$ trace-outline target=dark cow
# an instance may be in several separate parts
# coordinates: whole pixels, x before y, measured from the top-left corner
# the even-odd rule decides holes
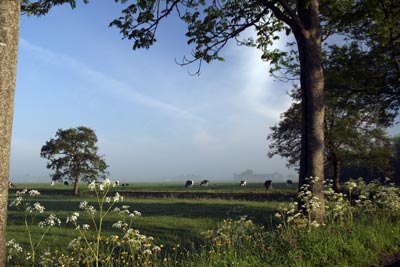
[[[264,184],[264,185],[267,191],[268,190],[271,188],[272,190],[272,180],[266,180]]]
[[[185,184],[185,188],[189,188],[193,187],[194,183],[194,181],[192,180],[187,180]]]
[[[287,183],[288,188],[289,186],[292,187],[293,187],[293,181],[290,179],[289,179],[286,181]]]
[[[202,180],[200,184],[200,186],[208,186],[209,182],[208,180]]]
[[[11,188],[15,188],[15,186],[12,182],[8,182],[8,187]]]
[[[245,187],[247,185],[247,181],[245,180],[241,180],[240,182],[240,186]]]
[[[64,185],[67,186],[69,186],[69,182],[68,181],[64,181]]]
[[[121,186],[129,186],[129,184],[128,183],[125,183],[121,184]]]

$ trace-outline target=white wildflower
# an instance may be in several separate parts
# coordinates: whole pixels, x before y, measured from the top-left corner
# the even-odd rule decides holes
[[[105,186],[109,187],[110,186],[113,184],[111,180],[108,178],[106,178],[103,182],[102,184]]]
[[[80,201],[79,208],[84,210],[84,208],[85,210],[88,205],[88,203],[86,200],[81,202]]]
[[[123,222],[124,221],[119,220],[119,221],[113,224],[112,227],[114,228],[123,229],[121,228],[125,228],[129,225],[128,224]]]
[[[85,209],[85,211],[91,214],[95,214],[96,212],[96,210],[94,206],[90,205],[88,205]]]
[[[57,218],[55,214],[50,214],[48,218],[45,221],[48,226],[55,226],[56,224],[61,225],[61,220],[58,218]]]
[[[26,194],[26,192],[29,190],[26,189],[21,190],[23,191],[17,191],[16,194],[18,196]]]
[[[22,202],[23,198],[21,197],[16,197],[10,204],[10,206],[19,206]]]
[[[117,192],[116,192],[114,197],[113,198],[113,202],[116,203],[117,203],[123,200],[123,197]]]
[[[40,192],[36,190],[30,190],[28,193],[30,197],[31,195],[31,197],[40,195]]]
[[[316,228],[317,228],[321,225],[317,222],[315,221],[313,221],[311,222],[311,226],[312,226]]]
[[[91,181],[88,185],[88,187],[90,191],[94,191],[96,186],[95,184],[95,180]]]
[[[89,230],[90,229],[90,225],[88,224],[83,224],[82,227],[83,230]]]
[[[38,211],[39,213],[43,213],[45,209],[45,207],[41,206],[42,205],[38,202],[37,201],[34,205],[34,210]]]
[[[75,212],[69,217],[67,217],[67,222],[66,220],[67,224],[69,221],[72,222],[76,222],[79,216],[79,213]]]

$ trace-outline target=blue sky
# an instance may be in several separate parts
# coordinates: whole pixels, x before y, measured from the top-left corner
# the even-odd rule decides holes
[[[253,48],[238,47],[233,41],[222,51],[226,61],[202,65],[201,75],[194,77],[187,74],[197,69],[197,65],[182,67],[175,63],[192,52],[184,37],[185,24],[171,18],[159,28],[157,43],[148,50],[133,51],[129,40],[122,40],[117,28],[108,28],[109,22],[118,17],[123,6],[104,1],[94,1],[88,5],[80,5],[73,11],[67,6],[55,8],[46,16],[39,18],[21,16],[21,23],[14,122],[13,128],[10,179],[14,181],[50,181],[45,160],[40,158],[40,148],[60,128],[65,129],[82,125],[94,129],[99,139],[98,147],[108,163],[111,178],[123,181],[146,180],[160,180],[170,177],[193,174],[213,180],[232,179],[233,173],[251,169],[256,173],[272,173],[276,171],[286,175],[295,172],[285,167],[285,161],[279,158],[270,159],[266,156],[268,145],[266,138],[270,127],[279,121],[279,116],[291,103],[286,93],[293,84],[274,82],[268,73],[268,64],[261,61],[259,51]]]

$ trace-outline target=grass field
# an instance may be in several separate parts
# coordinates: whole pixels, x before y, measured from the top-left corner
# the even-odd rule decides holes
[[[104,195],[106,191],[88,190],[86,184],[80,184],[80,196],[72,196],[72,186],[68,187],[59,184],[53,187],[47,184],[17,184],[17,189],[10,190],[9,202],[17,199],[16,191],[25,188],[38,190],[42,194],[31,197],[25,193],[24,198],[31,200],[27,213],[23,206],[9,208],[8,216],[7,239],[14,239],[24,247],[24,253],[14,254],[13,266],[113,266],[192,267],[283,267],[292,266],[315,267],[357,266],[361,267],[380,266],[382,258],[398,255],[400,251],[400,205],[400,193],[398,188],[374,185],[367,187],[360,182],[354,186],[364,192],[365,198],[352,202],[339,193],[326,202],[327,211],[326,226],[317,226],[308,220],[307,214],[294,215],[296,204],[288,201],[296,199],[297,192],[296,188],[289,188],[284,184],[275,184],[272,190],[266,191],[262,184],[250,184],[246,187],[241,187],[236,183],[214,183],[207,187],[186,188],[180,183],[131,183],[127,186],[113,187],[109,193],[112,198],[118,192],[125,198],[116,206],[128,205],[130,211],[139,210],[143,216],[135,217],[132,228],[140,230],[140,234],[154,237],[154,241],[146,241],[138,251],[131,246],[136,239],[124,236],[127,232],[112,227],[113,223],[117,222],[122,213],[114,212],[103,218],[100,236],[96,236],[93,227],[84,233],[93,241],[66,249],[71,240],[80,236],[79,231],[87,224],[94,225],[90,211],[91,206],[98,211],[94,215],[101,218],[100,207],[108,207],[96,204],[96,193]],[[33,244],[38,241],[44,229],[37,226],[38,222],[46,219],[50,212],[62,220],[61,226],[53,227],[38,248],[31,249],[28,231],[33,235]],[[74,211],[79,211],[79,230],[73,229],[77,226],[66,222],[66,218],[71,216]],[[32,208],[37,201],[47,209],[43,214]],[[46,259],[50,262],[43,265],[38,258],[46,255],[51,255]],[[102,251],[94,252],[92,248],[96,243],[101,245]],[[154,252],[155,245],[162,247],[161,254]],[[78,207],[86,201],[85,212]],[[208,239],[202,234],[211,228]],[[302,195],[308,197],[312,197],[312,192]],[[248,219],[237,219],[246,214]],[[31,213],[37,216],[31,221]],[[31,226],[27,232],[25,223]],[[113,200],[107,203],[117,203]],[[38,257],[32,257],[36,253]],[[112,247],[113,251],[107,250]]]
[[[122,204],[128,205],[134,210],[140,211],[143,216],[136,219],[133,227],[148,235],[153,236],[158,244],[162,244],[166,247],[172,247],[178,244],[185,248],[199,245],[202,241],[201,232],[214,228],[224,219],[229,217],[235,218],[241,215],[246,215],[255,222],[270,227],[274,220],[273,214],[281,202],[270,199],[282,200],[282,195],[287,199],[295,196],[296,189],[288,187],[284,184],[276,184],[274,189],[267,192],[262,184],[250,184],[246,187],[241,187],[236,183],[229,183],[222,182],[211,184],[207,187],[196,186],[192,188],[186,188],[180,183],[129,183],[129,186],[121,186],[111,189],[118,192],[125,198]],[[10,192],[10,202],[15,198],[15,191],[25,188],[38,190],[42,194],[33,200],[39,202],[46,208],[46,213],[54,212],[63,222],[75,211],[79,211],[79,203],[86,199],[89,203],[94,200],[90,195],[86,184],[80,184],[80,197],[71,196],[72,186],[67,187],[61,184],[52,185],[41,183],[31,184],[16,184],[16,188]],[[10,206],[8,216],[7,239],[16,239],[24,246],[28,245],[24,229],[23,211]],[[43,241],[43,247],[58,248],[76,237],[76,233],[71,226],[63,223],[61,227],[52,228],[51,238]],[[115,218],[108,218],[105,222],[105,232],[112,232],[111,226],[115,222]],[[256,201],[242,200],[243,195],[258,196]],[[80,219],[83,223],[89,219],[83,215]]]

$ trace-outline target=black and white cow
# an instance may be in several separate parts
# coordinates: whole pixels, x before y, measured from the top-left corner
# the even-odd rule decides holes
[[[200,184],[200,186],[208,186],[209,182],[208,180],[202,180]]]
[[[117,180],[114,182],[114,186],[119,186],[120,184],[121,183]]]
[[[50,186],[54,186],[55,185],[55,181],[53,179],[50,184]]]
[[[290,179],[289,179],[286,181],[287,183],[288,188],[289,186],[292,187],[293,187],[293,181]]]
[[[194,180],[187,180],[185,184],[185,188],[189,188],[193,187],[194,183]]]
[[[271,188],[272,190],[272,180],[266,180],[264,184],[264,185],[267,191],[268,190]]]
[[[15,185],[11,182],[9,180],[8,185],[8,187],[11,188],[15,188]]]
[[[247,181],[245,180],[241,180],[240,182],[240,186],[245,187],[247,185]]]

